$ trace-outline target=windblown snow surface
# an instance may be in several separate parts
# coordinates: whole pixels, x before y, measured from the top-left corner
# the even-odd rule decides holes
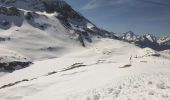
[[[113,34],[98,28],[92,23],[80,15],[62,0],[0,0],[1,5],[6,7],[1,7],[0,26],[0,100],[170,100],[170,54],[169,50],[157,52],[149,48],[144,48],[142,49],[131,44],[117,40]],[[18,68],[19,66],[14,63],[16,61],[21,62],[34,62],[28,67]],[[17,70],[13,69],[10,73],[5,68],[10,69],[10,64],[15,66]],[[58,3],[58,6],[64,6],[65,9],[61,8],[55,11]],[[130,36],[128,39],[132,38],[131,34],[126,36]],[[48,6],[51,3],[53,7]],[[51,10],[51,13],[46,13]],[[136,39],[134,36],[132,40]]]
[[[142,49],[130,44],[116,40],[110,39],[99,39],[95,38],[92,44],[88,44],[87,48],[77,48],[77,50],[68,53],[57,58],[49,59],[41,61],[35,61],[34,64],[29,67],[16,71],[12,73],[4,74],[0,78],[0,100],[170,100],[170,62],[169,58],[168,53],[164,54],[166,57],[161,55],[166,52],[157,52],[153,50],[148,48]],[[161,56],[154,56],[159,54]]]

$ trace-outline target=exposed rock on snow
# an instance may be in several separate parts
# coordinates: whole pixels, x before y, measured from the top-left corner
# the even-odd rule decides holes
[[[0,63],[0,72],[1,70],[4,71],[2,70],[9,72],[10,72],[20,69],[27,67],[33,63],[31,62],[24,62],[18,61],[14,61],[12,62],[8,62]]]

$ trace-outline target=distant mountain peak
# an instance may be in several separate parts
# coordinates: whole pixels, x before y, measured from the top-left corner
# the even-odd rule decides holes
[[[142,40],[147,41],[156,42],[157,40],[157,39],[153,34],[147,33],[149,34],[146,34],[142,36],[141,37]]]
[[[153,49],[156,50],[160,51],[161,50],[165,50],[170,49],[170,38],[169,36],[161,38],[157,38],[157,37],[150,33],[142,35],[137,35],[132,32],[133,31],[129,31],[120,35],[117,35],[120,39],[121,40],[132,43],[136,44],[138,46],[143,48],[148,47]]]
[[[126,40],[130,42],[132,41],[136,41],[137,37],[137,35],[135,35],[133,31],[129,31],[125,33],[124,33],[122,37],[120,37],[124,40]]]
[[[131,31],[129,31],[124,34],[128,34],[135,35],[133,31],[129,30]]]

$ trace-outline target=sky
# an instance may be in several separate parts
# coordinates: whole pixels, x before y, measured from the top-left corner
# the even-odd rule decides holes
[[[136,34],[145,34],[150,33],[159,36],[170,35],[170,0],[64,0],[69,4],[76,10],[99,27],[115,33],[123,33],[131,30],[132,31]]]

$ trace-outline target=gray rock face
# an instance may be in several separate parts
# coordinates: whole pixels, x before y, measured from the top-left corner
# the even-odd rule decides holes
[[[31,64],[33,63],[31,62],[22,62],[18,61],[14,61],[12,62],[5,62],[7,63],[3,62],[5,63],[0,63],[0,71],[3,70],[9,72],[10,72],[23,68],[27,67]]]
[[[16,26],[20,27],[22,25],[23,21],[23,12],[18,9],[15,7],[0,7],[0,28],[5,29],[9,29],[11,26],[13,22]]]

